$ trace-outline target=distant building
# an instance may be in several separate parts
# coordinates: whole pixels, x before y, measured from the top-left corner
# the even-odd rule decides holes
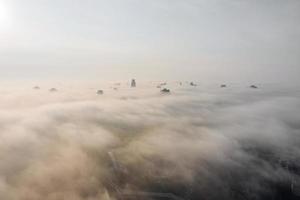
[[[103,94],[103,90],[98,90],[97,93],[97,95],[102,95]]]
[[[132,79],[131,83],[131,87],[136,87],[136,83],[135,79]]]
[[[193,86],[197,86],[194,82],[190,82],[190,85]]]
[[[56,88],[52,88],[48,90],[51,92],[57,92],[57,89]]]
[[[165,88],[160,91],[163,93],[170,93],[170,90],[166,88]]]

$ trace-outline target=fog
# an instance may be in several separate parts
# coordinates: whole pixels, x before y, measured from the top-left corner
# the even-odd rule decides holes
[[[299,87],[300,61],[300,0],[251,1],[239,0],[104,0],[55,0],[49,1],[27,0],[0,0],[0,200],[160,200],[164,199],[187,200],[225,200],[300,199],[300,91]],[[130,81],[123,80],[129,77],[137,77],[137,87],[130,87]]]
[[[2,88],[0,102],[0,161],[0,199],[15,200],[61,200],[65,199],[80,200],[155,199],[293,199],[299,195],[300,123],[300,89],[284,88],[277,85],[259,85],[258,89],[252,89],[245,85],[232,85],[221,89],[218,85],[200,85],[193,87],[186,83],[181,86],[177,82],[168,83],[166,87],[171,89],[171,94],[162,94],[154,82],[138,83],[138,88],[129,88],[127,81],[120,84],[94,85],[78,85],[56,84],[57,92],[48,92],[53,85],[41,85],[39,90],[26,85]],[[104,95],[96,95],[97,89],[103,89]]]

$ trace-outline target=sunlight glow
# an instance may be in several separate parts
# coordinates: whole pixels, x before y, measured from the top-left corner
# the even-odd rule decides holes
[[[10,24],[10,18],[7,6],[0,2],[0,27],[1,29],[4,28],[8,27]]]

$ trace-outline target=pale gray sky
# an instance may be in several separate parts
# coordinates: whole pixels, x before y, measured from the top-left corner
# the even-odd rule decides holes
[[[210,81],[220,81],[297,82],[300,74],[300,0],[25,0],[0,0],[0,79],[42,79],[46,78],[71,79],[127,79],[131,77],[143,79],[188,79]]]

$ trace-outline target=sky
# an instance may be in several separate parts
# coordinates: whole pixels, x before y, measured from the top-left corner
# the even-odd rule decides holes
[[[300,66],[300,0],[144,0],[4,0],[0,0],[0,80],[18,80],[22,79],[37,80],[42,79],[107,80],[126,79],[133,78],[142,79],[187,80],[221,82],[260,82],[299,83]]]

